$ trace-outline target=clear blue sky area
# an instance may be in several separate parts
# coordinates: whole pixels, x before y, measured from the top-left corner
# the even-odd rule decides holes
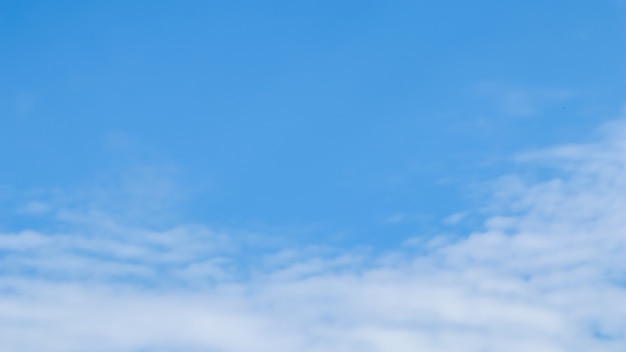
[[[141,164],[168,172],[181,197],[172,197],[177,217],[218,227],[245,229],[274,229],[310,241],[343,240],[373,244],[396,243],[419,232],[442,231],[443,218],[466,209],[475,199],[481,183],[512,168],[507,160],[517,152],[585,138],[591,128],[613,117],[626,99],[626,53],[624,4],[617,1],[333,1],[0,1],[0,179],[4,228],[27,222],[10,206],[43,189],[68,189],[114,179]]]

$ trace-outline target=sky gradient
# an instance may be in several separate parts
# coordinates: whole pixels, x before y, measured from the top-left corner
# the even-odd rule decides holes
[[[626,3],[617,0],[504,3],[496,1],[272,1],[268,2],[182,1],[0,1],[0,351],[339,351],[623,351],[626,347],[626,263],[626,143]]]

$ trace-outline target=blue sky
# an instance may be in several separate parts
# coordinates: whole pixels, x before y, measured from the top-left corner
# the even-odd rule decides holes
[[[253,348],[218,334],[202,337],[202,323],[214,329],[209,317],[226,314],[248,339],[262,339],[260,350],[284,351],[414,350],[457,351],[434,337],[450,333],[476,350],[513,350],[505,341],[517,341],[499,328],[515,321],[544,329],[521,332],[537,351],[573,351],[579,347],[623,350],[625,338],[614,315],[601,307],[565,313],[576,300],[554,301],[538,294],[566,282],[605,288],[575,296],[595,302],[624,293],[609,263],[599,259],[607,248],[615,248],[607,258],[620,258],[626,248],[618,214],[626,208],[623,165],[624,109],[626,98],[626,5],[620,1],[477,1],[267,1],[89,1],[0,1],[0,246],[4,268],[0,274],[6,305],[0,304],[1,323],[28,322],[32,328],[7,332],[1,349],[50,351],[97,350],[87,337],[109,341],[106,351],[249,351]],[[198,319],[199,325],[186,330],[163,323],[152,330],[164,332],[162,341],[144,330],[133,334],[109,328],[120,316],[98,310],[102,303],[140,315],[152,309],[136,303],[144,298],[181,321]],[[29,340],[49,328],[47,319],[20,301],[34,295],[41,309],[63,322],[43,347]],[[415,322],[401,312],[425,313],[410,297],[436,297],[441,290],[451,293],[430,313],[431,320]],[[391,312],[356,314],[369,304],[344,307],[359,292],[367,292]],[[54,310],[56,306],[102,316],[103,325],[80,329],[81,316]],[[504,296],[488,295],[465,282],[476,274],[487,287],[506,287]],[[302,309],[292,318],[286,313],[310,300],[324,318]],[[477,301],[494,314],[466,320]],[[544,272],[523,258],[560,257],[543,263]],[[589,269],[579,276],[558,270],[573,264]],[[203,305],[202,296],[231,308],[217,311]],[[563,231],[576,232],[579,246],[571,249]],[[315,292],[331,286],[327,305]],[[601,233],[594,252],[582,250]],[[529,284],[528,276],[556,273]],[[516,260],[512,268],[503,264],[504,254]],[[298,341],[299,328],[315,332]],[[504,268],[496,273],[482,270],[491,265]],[[171,308],[188,301],[179,313]],[[342,339],[345,326],[355,327]],[[146,323],[128,318],[132,326]]]

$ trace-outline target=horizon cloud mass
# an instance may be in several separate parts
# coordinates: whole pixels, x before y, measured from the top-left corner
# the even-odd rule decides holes
[[[54,208],[39,202],[37,207],[59,225],[55,231],[25,230],[0,234],[0,351],[93,351],[126,352],[137,351],[318,352],[446,351],[620,352],[626,350],[626,186],[626,123],[619,119],[605,126],[603,138],[592,143],[567,145],[517,156],[517,160],[530,168],[538,166],[551,168],[550,178],[537,181],[512,174],[495,181],[491,211],[482,228],[459,238],[427,238],[417,244],[374,254],[357,249],[287,248],[264,254],[247,268],[238,263],[239,250],[236,235],[215,231],[203,225],[180,224],[162,231],[127,225],[107,213],[77,208]]]

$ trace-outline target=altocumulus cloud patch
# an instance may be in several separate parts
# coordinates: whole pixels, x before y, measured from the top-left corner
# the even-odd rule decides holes
[[[562,146],[518,157],[527,166],[546,164],[556,171],[550,179],[532,182],[512,175],[495,182],[494,215],[487,219],[483,228],[458,239],[426,239],[415,253],[409,247],[383,254],[313,248],[285,248],[265,255],[252,267],[242,268],[236,257],[242,253],[233,234],[216,232],[204,226],[184,224],[160,231],[126,225],[103,212],[45,208],[62,226],[55,232],[27,230],[1,234],[0,317],[0,351],[272,351],[334,352],[365,351],[625,351],[626,342],[626,124],[614,122],[602,140],[587,144]]]

